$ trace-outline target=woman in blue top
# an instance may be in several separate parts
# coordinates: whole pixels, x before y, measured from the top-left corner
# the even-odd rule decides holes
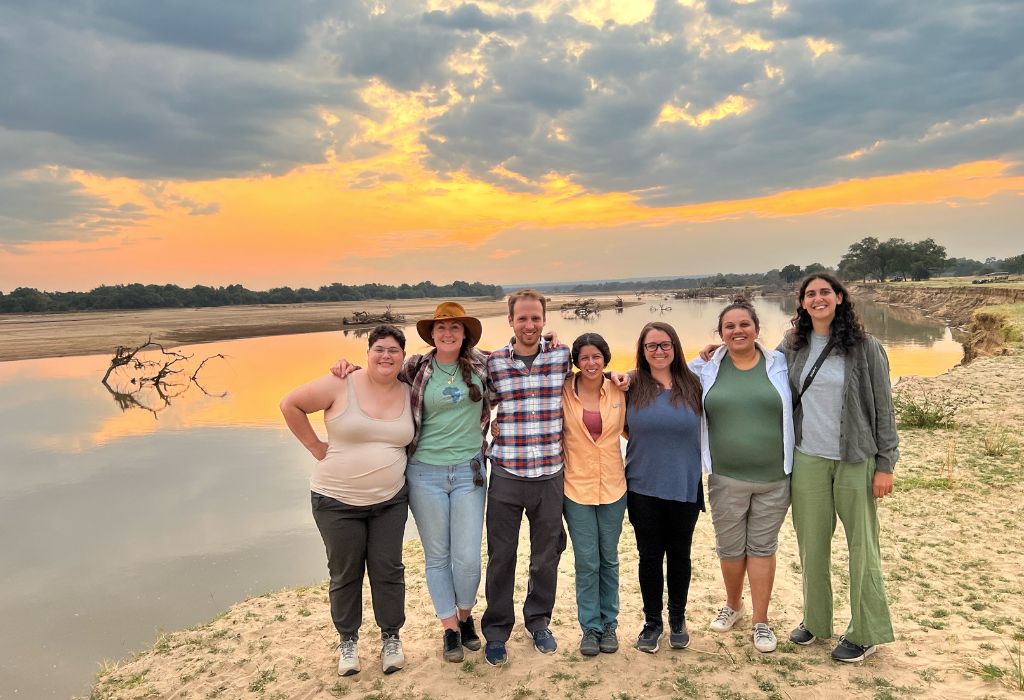
[[[639,556],[639,579],[646,621],[637,639],[637,649],[650,653],[657,652],[663,631],[663,591],[667,579],[668,598],[669,640],[672,648],[685,648],[689,643],[685,615],[691,572],[690,552],[692,537],[699,514],[704,508],[700,461],[701,387],[698,379],[686,366],[678,336],[672,325],[653,321],[643,328],[638,342],[635,373],[627,398],[627,430],[629,438],[626,455],[627,504],[629,519],[634,528]]]

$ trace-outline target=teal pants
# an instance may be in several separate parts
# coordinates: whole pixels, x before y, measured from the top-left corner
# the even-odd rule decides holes
[[[844,525],[849,553],[851,619],[844,636],[852,643],[864,646],[892,642],[894,638],[881,569],[878,520],[875,500],[872,493],[875,460],[847,463],[806,455],[796,450],[791,484],[793,520],[803,573],[804,625],[815,637],[828,638],[833,635],[833,597],[831,581],[831,546],[837,515]]]
[[[619,572],[618,547],[626,506],[626,494],[611,504],[597,505],[585,505],[579,504],[566,497],[564,501],[564,515],[574,550],[576,595],[579,622],[582,629],[601,632],[606,625],[616,629],[619,610]]]

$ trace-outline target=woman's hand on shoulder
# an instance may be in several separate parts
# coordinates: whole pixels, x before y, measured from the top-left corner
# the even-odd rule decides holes
[[[889,472],[875,471],[874,475],[872,488],[874,498],[879,499],[891,493],[893,489],[893,482],[894,480],[893,473]]]
[[[341,379],[343,379],[352,372],[353,372],[362,368],[358,365],[350,362],[346,359],[342,358],[337,361],[330,369],[331,374]]]
[[[708,362],[711,358],[714,353],[722,344],[718,344],[712,343],[705,346],[698,354],[701,360]]]
[[[614,385],[624,392],[628,390],[632,380],[632,376],[631,373],[620,373],[612,371],[608,374],[610,379]]]

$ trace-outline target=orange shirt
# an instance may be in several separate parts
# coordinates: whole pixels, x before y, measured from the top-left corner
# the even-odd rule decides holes
[[[599,405],[602,421],[602,433],[595,442],[583,421],[583,406],[574,389],[575,376],[570,376],[562,386],[563,426],[564,490],[565,496],[582,505],[595,505],[608,504],[618,501],[626,491],[623,459],[620,444],[620,437],[623,431],[626,413],[626,400],[623,392],[606,378],[602,386]]]

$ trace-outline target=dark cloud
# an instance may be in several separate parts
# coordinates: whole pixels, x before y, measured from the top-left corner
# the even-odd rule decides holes
[[[152,181],[276,174],[323,159],[327,150],[346,160],[380,154],[388,145],[353,140],[356,114],[382,119],[357,96],[374,79],[400,91],[416,91],[425,107],[447,107],[420,136],[428,151],[426,164],[443,178],[458,170],[509,189],[530,190],[550,172],[561,172],[593,191],[631,191],[656,205],[748,196],[918,168],[941,168],[981,157],[1023,161],[1024,14],[1013,0],[864,2],[790,0],[773,16],[773,2],[712,0],[691,8],[672,0],[657,0],[650,17],[629,26],[609,21],[598,28],[572,18],[573,0],[549,15],[536,14],[528,0],[507,1],[498,12],[470,3],[429,11],[420,0],[254,0],[245,4],[186,0],[150,3],[127,0],[11,0],[0,7],[0,149],[0,197],[3,241],[70,235],[135,220],[65,182],[32,180],[42,167],[61,166]],[[747,111],[703,124],[658,123],[666,104],[695,118],[739,97]],[[216,202],[167,202],[201,216],[216,211]],[[773,44],[767,50],[742,47],[738,39],[756,35]],[[383,179],[367,173],[354,186],[373,187]],[[318,116],[325,108],[341,119],[330,127]],[[816,57],[810,47],[820,40],[834,48]]]

